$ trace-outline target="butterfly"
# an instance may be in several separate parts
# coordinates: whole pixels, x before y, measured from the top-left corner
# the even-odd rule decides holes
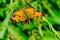
[[[12,16],[11,19],[13,22],[22,22],[27,21],[25,22],[30,21],[30,19],[37,18],[39,18],[43,15],[41,11],[38,11],[36,10],[32,7],[27,7],[19,9],[15,11],[14,11]]]

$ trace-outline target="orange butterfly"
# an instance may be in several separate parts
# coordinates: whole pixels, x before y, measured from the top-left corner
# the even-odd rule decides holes
[[[30,20],[32,18],[33,19],[34,18],[38,18],[42,16],[42,12],[41,11],[37,11],[32,7],[27,7],[25,8],[16,10],[13,14],[13,16],[11,18],[12,21],[18,22]]]

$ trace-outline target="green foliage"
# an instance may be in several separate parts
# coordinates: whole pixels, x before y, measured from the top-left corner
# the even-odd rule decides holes
[[[0,0],[0,40],[59,40],[60,38],[60,0]],[[21,8],[28,6],[28,5],[33,7],[36,9],[34,10],[38,10],[45,13],[43,13],[44,15],[40,18],[35,18],[30,20],[30,23],[17,22],[15,23],[10,20],[12,19],[10,19],[13,13],[13,11],[18,9]]]

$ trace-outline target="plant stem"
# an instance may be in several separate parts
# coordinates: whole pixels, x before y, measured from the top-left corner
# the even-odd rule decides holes
[[[41,27],[41,23],[38,27],[39,33],[41,36],[42,37],[43,37],[42,28]]]
[[[5,24],[6,25],[8,25],[8,22],[12,13],[12,4],[13,0],[11,0],[10,5],[11,11],[3,22],[1,25],[3,26],[1,26],[2,28],[1,32],[0,33],[0,38],[2,39],[6,30]]]
[[[11,0],[10,3],[10,12],[7,16],[5,20],[3,22],[4,25],[8,25],[8,21],[10,20],[11,15],[13,11],[12,6],[13,0]]]
[[[38,27],[39,33],[41,36],[42,37],[43,37],[42,28],[42,24],[40,22],[40,18],[38,18],[37,22],[38,20]]]
[[[49,25],[49,26],[59,39],[60,39],[60,37],[56,31],[53,27],[51,23],[44,17],[43,16],[43,20],[47,22]]]
[[[49,7],[45,2],[46,1],[42,1],[42,2],[44,6],[50,13],[54,18],[55,16],[54,12],[52,12],[52,11]]]

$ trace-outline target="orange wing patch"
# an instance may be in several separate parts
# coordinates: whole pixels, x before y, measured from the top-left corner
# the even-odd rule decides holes
[[[26,13],[29,18],[33,18],[33,15],[35,11],[35,9],[31,7],[26,7],[25,10]]]
[[[27,7],[26,9],[25,7],[25,12],[30,14],[33,13],[34,13],[35,9],[31,7]]]
[[[42,12],[38,11],[35,11],[34,15],[33,13],[33,18],[37,18],[42,16]]]

